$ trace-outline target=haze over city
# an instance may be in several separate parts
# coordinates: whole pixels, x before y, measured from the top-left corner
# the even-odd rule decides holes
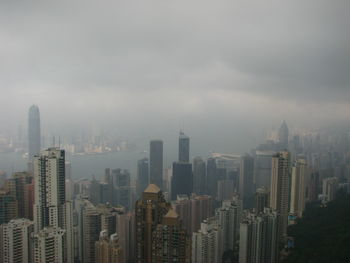
[[[2,0],[0,7],[0,263],[15,263],[246,263],[350,262],[350,208],[350,1],[342,0],[278,1],[208,0],[113,0],[10,1]]]
[[[335,124],[342,124],[349,120],[349,89],[350,41],[348,12],[350,4],[346,1],[267,1],[263,3],[219,0],[214,3],[210,1],[107,1],[103,5],[98,1],[57,1],[53,3],[30,1],[23,3],[16,1],[2,1],[0,10],[1,34],[0,88],[3,94],[0,99],[0,131],[16,131],[18,126],[26,127],[26,112],[30,105],[37,104],[41,108],[43,131],[57,136],[78,133],[85,129],[109,130],[124,139],[140,139],[163,138],[171,140],[183,126],[201,146],[210,139],[210,145],[197,151],[246,151],[253,145],[252,140],[261,139],[273,128],[277,129],[283,120],[287,120],[292,129],[314,129]]]

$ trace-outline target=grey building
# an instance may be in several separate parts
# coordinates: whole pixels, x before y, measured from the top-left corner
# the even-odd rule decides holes
[[[152,140],[150,143],[150,164],[149,162],[150,168],[150,184],[155,184],[161,188],[162,190],[163,182],[163,141],[161,140]]]

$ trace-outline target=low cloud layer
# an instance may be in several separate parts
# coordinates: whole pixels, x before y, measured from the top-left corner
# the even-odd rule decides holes
[[[223,0],[214,1],[184,0],[175,1],[159,0],[132,1],[128,0],[108,1],[15,1],[0,2],[0,120],[4,127],[24,123],[28,107],[32,104],[39,104],[47,130],[58,126],[101,125],[119,127],[126,135],[130,128],[135,134],[146,125],[150,128],[149,136],[159,136],[168,129],[178,129],[180,123],[185,122],[189,130],[219,130],[234,131],[241,135],[256,124],[257,130],[285,119],[294,124],[315,126],[338,121],[349,121],[350,79],[350,22],[349,18],[350,2],[345,0],[280,1],[274,0],[263,1]]]

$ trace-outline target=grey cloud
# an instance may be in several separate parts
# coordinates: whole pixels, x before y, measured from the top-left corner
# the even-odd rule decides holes
[[[348,17],[350,6],[349,1],[298,1],[251,1],[235,0],[201,1],[197,0],[161,1],[157,0],[135,1],[120,0],[116,1],[2,1],[0,5],[0,89],[7,94],[0,101],[2,110],[9,106],[8,101],[12,101],[18,112],[16,118],[32,103],[42,105],[48,116],[68,116],[83,120],[91,118],[101,119],[100,115],[115,117],[115,112],[126,111],[115,118],[132,124],[129,118],[139,119],[140,111],[148,116],[156,115],[161,120],[177,120],[188,117],[199,120],[203,116],[220,119],[225,122],[229,118],[239,121],[246,118],[281,119],[286,116],[291,119],[303,118],[301,112],[322,112],[316,118],[319,122],[331,120],[335,117],[347,119],[340,112],[347,110],[350,97],[350,21]],[[274,112],[275,104],[285,106],[278,113]],[[63,102],[65,106],[61,112],[54,111]],[[5,119],[6,114],[0,114],[0,119]]]

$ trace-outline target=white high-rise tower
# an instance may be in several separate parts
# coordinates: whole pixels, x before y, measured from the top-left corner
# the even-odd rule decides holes
[[[66,202],[65,193],[65,151],[58,148],[49,148],[34,158],[34,181],[35,185],[34,218],[35,233],[37,238],[41,237],[52,236],[52,228],[56,229],[55,231],[59,233],[64,233],[63,238],[54,238],[55,242],[63,242],[59,244],[54,245],[62,248],[53,251],[62,251],[64,255],[55,255],[55,258],[63,257],[63,262],[73,262],[73,242],[72,219],[72,206],[70,202]],[[45,251],[39,251],[45,247],[43,246],[39,246],[35,253],[45,254]],[[33,258],[41,258],[36,256]],[[51,233],[45,233],[49,231]]]

